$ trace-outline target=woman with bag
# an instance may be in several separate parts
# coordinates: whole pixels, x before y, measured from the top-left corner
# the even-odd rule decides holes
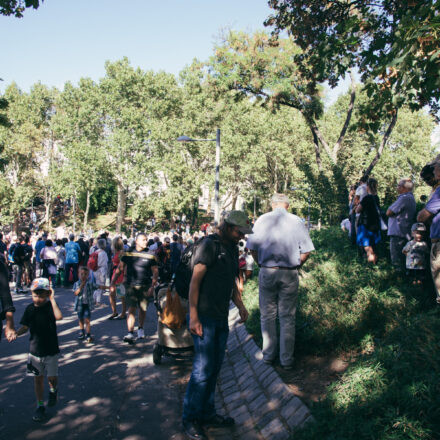
[[[112,309],[112,314],[108,319],[112,320],[115,319],[121,320],[126,318],[126,310],[125,293],[125,289],[123,284],[124,276],[122,272],[114,282],[115,286],[110,288],[110,292],[109,297],[110,305]],[[122,254],[124,249],[124,245],[123,241],[121,237],[114,237],[112,244],[112,271],[111,280],[113,276],[116,269],[119,265]],[[118,316],[116,304],[116,298],[120,298],[122,306],[122,313]]]
[[[378,259],[376,251],[376,246],[381,240],[381,220],[379,206],[379,199],[377,195],[377,180],[373,178],[369,178],[367,182],[367,194],[358,205],[355,212],[361,214],[358,221],[357,238],[357,244],[365,249],[368,263],[376,264]]]
[[[53,286],[53,281],[56,276],[57,272],[57,268],[56,264],[57,258],[57,252],[53,244],[52,240],[49,239],[45,241],[45,247],[41,250],[40,255],[40,259],[42,263],[43,271],[42,276],[50,281]]]

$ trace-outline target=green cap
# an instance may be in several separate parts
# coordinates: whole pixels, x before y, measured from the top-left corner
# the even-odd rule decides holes
[[[243,211],[235,210],[230,212],[225,216],[224,220],[227,224],[238,226],[240,231],[244,234],[249,234],[253,233],[248,216]]]

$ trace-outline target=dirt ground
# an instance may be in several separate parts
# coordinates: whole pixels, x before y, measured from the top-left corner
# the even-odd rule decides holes
[[[286,371],[279,366],[275,367],[280,376],[287,385],[291,388],[295,395],[299,397],[307,404],[321,400],[326,396],[327,387],[341,376],[354,359],[354,355],[349,353],[338,356],[333,355],[323,356],[303,356],[296,359],[293,370]]]

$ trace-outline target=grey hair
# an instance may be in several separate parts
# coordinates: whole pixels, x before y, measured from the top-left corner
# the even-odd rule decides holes
[[[107,246],[107,242],[106,239],[99,239],[97,243],[97,246],[101,249],[105,250]]]
[[[413,189],[414,185],[410,178],[404,178],[399,181],[399,185],[404,187],[406,189],[411,191]]]

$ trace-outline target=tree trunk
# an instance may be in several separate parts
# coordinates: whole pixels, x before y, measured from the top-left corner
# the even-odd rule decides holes
[[[84,218],[83,227],[84,233],[87,229],[88,221],[89,210],[90,206],[90,192],[91,191],[87,190],[86,199],[86,208],[84,214]]]
[[[119,234],[121,233],[122,224],[123,224],[125,218],[126,206],[126,192],[124,187],[121,182],[120,184],[118,181],[118,203],[117,207],[116,228],[116,233]]]
[[[19,223],[20,213],[19,213],[15,215],[13,224],[12,233],[18,236],[19,234]]]
[[[238,194],[235,190],[232,195],[232,205],[231,203],[232,210],[235,210],[236,209],[236,205],[238,197]]]

